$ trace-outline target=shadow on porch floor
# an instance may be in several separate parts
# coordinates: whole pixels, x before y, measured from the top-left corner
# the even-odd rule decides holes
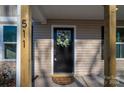
[[[72,83],[68,85],[59,85],[53,82],[51,77],[45,76],[41,76],[37,77],[37,79],[35,81],[34,86],[37,87],[104,87],[104,81],[103,77],[95,75],[87,75],[85,76],[75,76],[75,81]],[[117,81],[117,87],[124,87],[124,84]]]
[[[75,76],[75,78],[74,82],[68,85],[59,85],[53,82],[51,77],[47,76],[42,76],[44,75],[37,77],[37,79],[35,81],[34,86],[37,87],[102,87],[103,85],[103,80],[101,79],[96,80],[98,79],[94,76],[90,77],[92,76]]]

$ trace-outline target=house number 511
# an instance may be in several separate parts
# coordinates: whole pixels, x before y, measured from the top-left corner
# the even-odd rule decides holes
[[[25,30],[27,26],[26,20],[24,18],[22,21],[22,25],[23,37],[24,37],[23,40],[23,48],[25,48]]]

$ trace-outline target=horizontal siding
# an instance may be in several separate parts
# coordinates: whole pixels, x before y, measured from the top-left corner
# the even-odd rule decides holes
[[[94,74],[98,74],[100,69],[102,69],[101,73],[103,73],[103,66],[101,65],[104,65],[100,63],[102,63],[101,60],[100,52],[101,50],[101,26],[98,25],[96,21],[96,24],[94,21],[94,24],[90,24],[89,22],[89,25],[84,24],[77,26],[76,39],[76,74],[79,75],[84,75],[93,73]]]
[[[124,59],[122,60],[118,60],[116,61],[117,65],[116,64],[117,73],[116,71],[118,77],[119,76],[124,76]]]
[[[50,37],[51,39],[50,34],[51,36],[50,31],[48,26],[35,25],[33,31],[34,29],[33,36],[33,42],[34,48],[33,46],[34,58],[34,70],[35,68],[34,76],[38,75],[43,77],[44,76],[48,76],[51,72],[51,48],[50,50],[51,46],[51,41]]]
[[[12,16],[10,17],[14,16],[17,16],[17,6],[15,5],[0,5],[0,16]]]

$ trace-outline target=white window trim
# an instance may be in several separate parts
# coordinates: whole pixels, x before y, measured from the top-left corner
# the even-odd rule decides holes
[[[54,31],[53,29],[56,27],[62,27],[69,28],[73,28],[74,30],[74,72],[70,74],[76,75],[76,26],[74,25],[51,25],[51,74],[54,75],[54,70],[53,72],[54,69],[53,68],[54,64],[53,66],[54,62],[53,61],[54,47],[54,43],[53,39]],[[59,74],[63,74],[65,73],[61,73]],[[68,74],[70,73],[66,73],[64,74]]]
[[[0,31],[1,37],[1,43],[0,41],[1,45],[0,48],[1,46],[1,56],[0,54],[1,58],[0,56],[0,61],[3,61],[3,25],[0,25],[1,29],[1,33]]]
[[[2,25],[2,42],[1,40],[2,47],[2,51],[3,49],[2,54],[2,59],[0,59],[0,61],[11,61],[9,62],[14,61],[16,61],[16,59],[5,59],[4,54],[4,44],[13,44],[11,43],[16,44],[17,47],[17,42],[4,42],[3,39],[3,27],[6,26],[17,26],[17,24],[0,24],[1,27]],[[16,52],[17,54],[17,51]]]
[[[124,58],[116,58],[117,62],[119,60],[124,60]],[[124,42],[116,42],[116,44],[124,44]],[[115,28],[124,28],[124,26],[118,26]]]
[[[0,22],[17,22],[17,17],[6,17],[0,16]]]
[[[17,24],[17,42],[16,55],[16,87],[20,87],[21,85],[20,86],[21,78],[21,46],[20,48],[21,44],[21,5],[17,5],[17,22],[16,20]]]

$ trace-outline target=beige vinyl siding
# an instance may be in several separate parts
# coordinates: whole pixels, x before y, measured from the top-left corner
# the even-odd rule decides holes
[[[42,25],[38,24],[40,25],[36,25],[32,28],[34,28],[33,31],[34,29],[33,35],[33,39],[34,51],[33,49],[34,55],[34,61],[35,75],[41,75],[46,74],[44,75],[49,75],[51,70],[51,41],[50,37],[51,39],[51,34],[50,27],[46,25]]]
[[[15,5],[0,5],[0,16],[6,17],[7,16],[12,16],[10,17],[14,16],[17,16],[17,6]]]
[[[76,74],[79,75],[83,75],[90,74],[92,73],[97,74],[100,69],[102,70],[101,73],[103,73],[103,67],[105,67],[101,65],[103,65],[102,63],[104,62],[101,62],[101,41],[100,37],[101,39],[101,34],[100,29],[101,31],[101,26],[97,26],[97,24],[95,25],[90,25],[89,23],[89,27],[85,26],[83,26],[83,24],[79,26],[77,26],[76,43]]]
[[[51,72],[51,35],[50,26],[46,25],[36,24],[33,26],[33,31],[34,29],[33,34],[33,57],[34,55],[33,60],[34,75],[33,75],[34,77],[38,75],[41,78],[37,78],[35,81],[35,86],[39,86],[43,85],[43,83],[48,81],[46,77],[49,77]]]

